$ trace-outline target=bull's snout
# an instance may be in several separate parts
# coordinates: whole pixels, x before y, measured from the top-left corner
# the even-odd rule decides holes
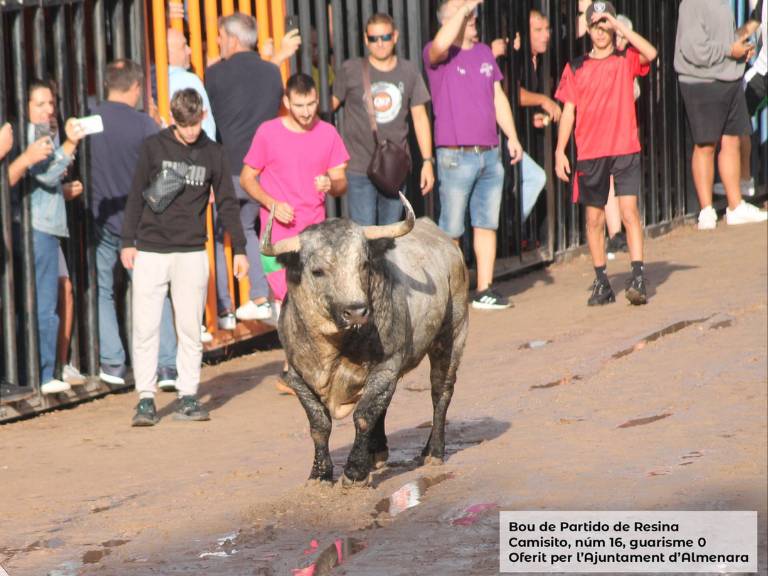
[[[360,326],[365,324],[368,320],[369,308],[363,303],[353,303],[342,310],[342,317],[345,323],[349,326]]]

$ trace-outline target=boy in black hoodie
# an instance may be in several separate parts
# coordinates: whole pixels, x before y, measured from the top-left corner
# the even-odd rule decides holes
[[[205,113],[201,96],[192,88],[176,91],[171,102],[172,126],[144,140],[132,186],[126,205],[122,238],[121,260],[126,269],[133,269],[133,360],[136,389],[140,397],[132,426],[151,426],[159,421],[154,403],[161,311],[164,297],[170,287],[178,344],[177,362],[178,376],[176,387],[179,394],[174,420],[209,420],[208,412],[197,401],[202,353],[200,330],[209,274],[208,256],[205,250],[206,234],[205,216],[211,187],[214,191],[218,213],[232,238],[235,276],[241,278],[247,274],[248,264],[245,254],[246,240],[239,220],[239,208],[233,190],[229,167],[220,145],[210,140],[201,129]],[[168,167],[184,175],[185,186],[165,209],[157,213],[145,202],[143,194],[157,174]]]

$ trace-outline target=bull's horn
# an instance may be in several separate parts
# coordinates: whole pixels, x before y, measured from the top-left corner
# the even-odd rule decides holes
[[[261,243],[261,253],[267,256],[276,256],[290,252],[298,252],[300,249],[300,241],[298,236],[291,237],[280,241],[273,245],[271,239],[271,235],[276,204],[273,204],[270,211],[270,215],[267,224]]]
[[[406,215],[404,220],[393,224],[380,226],[368,226],[364,227],[364,232],[367,239],[372,240],[382,238],[397,238],[408,234],[413,228],[415,224],[415,215],[411,205],[403,193],[399,192],[400,199],[405,209]]]

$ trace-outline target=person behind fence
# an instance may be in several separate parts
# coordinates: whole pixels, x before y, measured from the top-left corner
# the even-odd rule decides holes
[[[325,195],[340,197],[347,191],[345,171],[349,157],[343,141],[333,125],[318,119],[318,94],[312,77],[299,73],[290,77],[287,82],[283,102],[288,115],[263,123],[257,131],[245,159],[240,179],[243,189],[261,204],[261,234],[265,230],[271,209],[274,213],[272,236],[273,242],[297,235],[307,227],[325,220]],[[269,273],[268,278],[277,303],[284,301],[287,291],[285,269]],[[293,393],[279,378],[276,387],[282,392]],[[287,364],[282,371],[287,372]]]
[[[737,35],[734,16],[729,3],[722,0],[683,0],[679,7],[674,64],[694,143],[692,159],[692,174],[701,209],[698,218],[698,230],[712,230],[716,228],[718,216],[712,205],[716,150],[719,144],[718,169],[727,196],[726,223],[732,225],[766,221],[768,214],[743,200],[740,188],[740,137],[749,135],[751,130],[745,95],[742,86],[745,64],[754,48],[747,35]]]
[[[477,34],[477,7],[482,0],[443,0],[438,15],[441,26],[434,39],[424,47],[423,58],[432,94],[435,119],[435,143],[437,147],[438,185],[440,204],[439,226],[458,243],[464,232],[465,217],[468,205],[472,224],[477,273],[477,291],[472,300],[472,307],[482,309],[503,309],[512,304],[491,287],[496,254],[496,239],[503,189],[504,174],[498,142],[497,123],[508,140],[507,145],[512,164],[522,160],[523,153],[516,131],[510,104],[500,82],[503,77],[489,46],[474,41]]]
[[[555,158],[557,176],[568,183],[572,170],[565,150],[575,123],[578,158],[573,174],[575,198],[586,207],[587,238],[596,276],[588,302],[590,306],[607,304],[616,300],[606,273],[605,232],[605,209],[612,175],[628,239],[632,273],[625,294],[633,306],[647,303],[647,287],[644,275],[643,252],[643,230],[638,208],[638,199],[641,183],[640,146],[634,100],[634,78],[648,74],[651,62],[656,58],[657,50],[647,40],[618,21],[615,9],[611,3],[600,1],[589,6],[586,13],[591,46],[589,53],[566,64],[556,94],[564,106],[559,129]],[[618,33],[627,38],[631,46],[623,51],[617,51],[614,37]]]
[[[169,100],[177,91],[187,88],[193,88],[200,94],[203,100],[203,105],[207,113],[203,122],[203,130],[211,140],[216,141],[216,125],[207,93],[200,77],[189,71],[191,56],[191,51],[184,32],[168,27],[167,32],[168,60],[169,92]]]
[[[232,182],[239,202],[241,223],[246,236],[250,287],[249,300],[235,310],[229,294],[228,274],[224,255],[223,228],[218,217],[216,228],[216,272],[218,307],[218,328],[228,330],[235,330],[237,320],[264,320],[272,317],[273,311],[268,299],[269,287],[261,264],[256,224],[260,206],[240,186],[239,177],[245,155],[257,130],[262,123],[277,116],[284,89],[279,69],[275,64],[263,60],[255,50],[257,39],[256,19],[241,12],[219,18],[219,43],[222,60],[207,69],[205,83],[221,141],[232,170]],[[293,44],[295,50],[299,44]]]
[[[429,93],[417,66],[411,62],[397,57],[394,50],[400,36],[390,15],[378,13],[368,19],[364,41],[370,53],[368,57],[352,59],[343,63],[333,86],[333,108],[344,105],[343,138],[351,157],[347,171],[348,185],[347,199],[350,219],[361,225],[382,225],[394,223],[400,219],[403,205],[398,198],[390,198],[380,193],[366,174],[374,154],[375,144],[368,112],[367,95],[363,78],[363,66],[369,69],[372,102],[379,141],[385,139],[408,149],[408,117],[410,112],[423,163],[420,169],[420,191],[424,196],[431,191],[434,183],[431,128],[426,106],[430,99]]]
[[[200,328],[208,283],[209,267],[206,249],[206,210],[212,186],[219,214],[232,238],[234,254],[233,268],[237,279],[247,274],[248,262],[245,256],[245,243],[227,160],[220,145],[210,140],[201,129],[205,114],[201,96],[195,89],[189,88],[176,92],[171,101],[172,126],[145,140],[141,149],[134,179],[127,203],[122,234],[121,260],[126,269],[132,269],[134,375],[139,399],[132,426],[152,426],[159,421],[154,400],[156,389],[159,331],[163,302],[170,288],[178,343],[176,388],[179,393],[173,419],[201,421],[209,419],[209,414],[197,398],[201,370],[202,348]]]
[[[143,140],[159,131],[159,127],[148,115],[138,110],[143,88],[143,74],[141,66],[131,60],[118,59],[108,65],[105,72],[106,99],[92,109],[90,113],[101,115],[104,131],[91,137],[90,156],[91,165],[90,194],[90,209],[95,226],[97,285],[98,289],[100,380],[111,386],[124,386],[127,371],[125,349],[121,337],[116,308],[115,281],[120,252],[125,209]],[[160,331],[160,345],[158,363],[158,384],[163,389],[173,389],[177,375],[176,362],[176,341],[170,297],[164,299]]]
[[[69,237],[65,201],[72,198],[65,197],[62,181],[74,157],[78,143],[85,134],[75,118],[69,118],[65,124],[65,141],[60,143],[58,134],[50,131],[55,112],[55,90],[52,82],[41,79],[33,79],[28,86],[28,110],[27,141],[31,143],[26,150],[15,158],[9,166],[9,184],[15,187],[26,173],[30,179],[30,200],[33,235],[33,255],[34,259],[41,393],[48,394],[63,392],[70,389],[70,385],[53,377],[57,358],[57,345],[59,318],[57,313],[60,239]],[[17,229],[16,246],[20,246],[20,230]],[[16,222],[21,214],[16,209]],[[18,195],[14,198],[18,204]]]
[[[11,124],[7,122],[0,127],[0,161],[2,161],[12,149],[14,144],[13,131]]]

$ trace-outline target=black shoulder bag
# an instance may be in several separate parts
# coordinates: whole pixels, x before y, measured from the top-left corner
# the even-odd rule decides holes
[[[189,163],[182,162],[176,163],[171,166],[163,167],[152,179],[149,185],[143,192],[143,197],[150,209],[156,214],[160,214],[165,211],[168,207],[183,190],[186,185],[186,179],[187,173],[196,160],[198,150],[194,149],[190,154]]]
[[[411,159],[409,153],[400,145],[385,139],[379,139],[374,109],[371,87],[369,63],[368,58],[363,58],[363,84],[365,93],[364,97],[375,144],[374,153],[367,171],[368,177],[381,193],[390,198],[397,198],[400,191],[411,170]]]

